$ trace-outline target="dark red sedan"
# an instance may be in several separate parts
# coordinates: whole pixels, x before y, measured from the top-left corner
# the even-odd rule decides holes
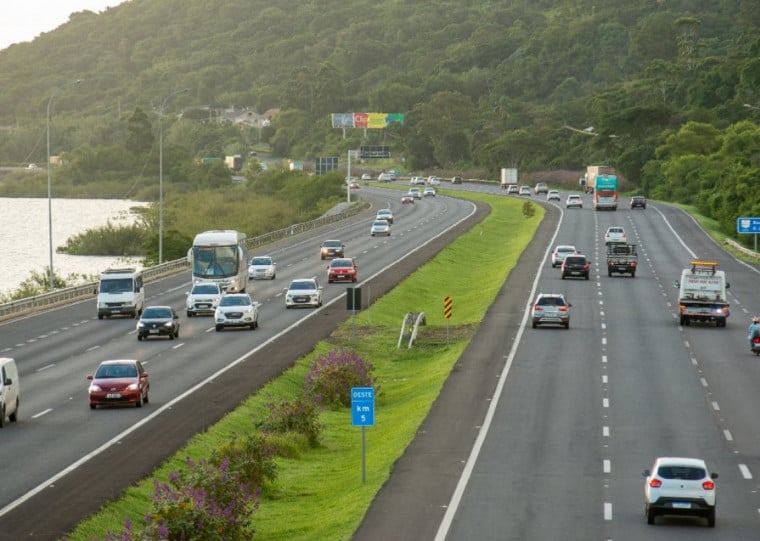
[[[352,258],[339,258],[331,261],[327,268],[327,277],[328,283],[339,282],[356,282],[358,277],[358,267]]]
[[[94,375],[88,375],[87,379],[91,381],[89,388],[89,398],[90,408],[94,409],[99,405],[134,405],[139,408],[144,403],[148,403],[150,386],[147,372],[145,372],[142,365],[138,360],[127,359],[125,360],[108,360],[101,363]]]

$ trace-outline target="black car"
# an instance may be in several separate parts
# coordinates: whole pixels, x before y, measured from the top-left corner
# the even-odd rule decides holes
[[[139,341],[155,336],[167,336],[172,340],[179,337],[180,324],[178,315],[171,306],[151,306],[144,309],[138,322],[136,328],[138,342]]]
[[[570,254],[565,257],[561,267],[561,277],[563,280],[567,277],[574,277],[583,278],[587,280],[589,279],[590,269],[590,263],[585,255],[575,254]]]
[[[322,260],[330,258],[340,258],[344,257],[344,244],[339,240],[324,240],[321,246],[320,253]]]
[[[646,209],[647,202],[645,196],[633,196],[630,201],[630,208],[632,209],[637,208]]]
[[[462,177],[460,176],[454,176],[453,178],[452,176],[451,183],[454,184],[462,184]]]

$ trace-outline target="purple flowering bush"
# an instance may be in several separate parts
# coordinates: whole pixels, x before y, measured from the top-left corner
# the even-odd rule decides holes
[[[277,467],[274,459],[275,455],[275,446],[269,439],[260,433],[254,432],[244,437],[234,435],[228,442],[213,450],[209,462],[213,465],[219,467],[226,461],[229,472],[238,476],[239,481],[246,483],[253,487],[262,487],[265,482],[271,482],[275,480],[277,475]]]
[[[314,360],[306,377],[304,387],[307,394],[332,407],[351,407],[351,387],[370,387],[375,385],[371,376],[373,368],[372,364],[355,352],[350,350],[333,350],[326,355],[322,355]]]
[[[323,427],[319,421],[320,408],[318,402],[305,395],[301,394],[292,399],[282,398],[273,401],[268,404],[268,416],[258,425],[262,430],[282,433],[291,432],[296,432],[305,436],[312,447],[318,446],[319,437]]]

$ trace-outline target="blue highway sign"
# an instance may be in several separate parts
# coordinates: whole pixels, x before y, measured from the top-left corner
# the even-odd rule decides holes
[[[370,387],[353,387],[351,391],[352,426],[374,426],[374,388]]]
[[[737,220],[737,233],[760,233],[760,217],[738,217]]]

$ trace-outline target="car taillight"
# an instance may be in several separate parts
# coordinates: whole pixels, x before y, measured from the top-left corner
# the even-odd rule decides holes
[[[662,483],[659,479],[655,478],[654,478],[650,480],[649,485],[652,488],[659,488],[662,484]]]
[[[542,311],[542,307],[538,305],[534,305],[534,311]]]
[[[631,265],[631,267],[635,268],[637,267],[637,263],[636,262],[632,262]]]
[[[560,312],[567,312],[568,310],[569,309],[565,306],[561,306],[559,309]]]
[[[715,483],[711,480],[707,480],[702,483],[703,490],[714,490],[715,488]]]
[[[589,269],[590,267],[590,263],[585,263],[583,268],[585,269]]]

